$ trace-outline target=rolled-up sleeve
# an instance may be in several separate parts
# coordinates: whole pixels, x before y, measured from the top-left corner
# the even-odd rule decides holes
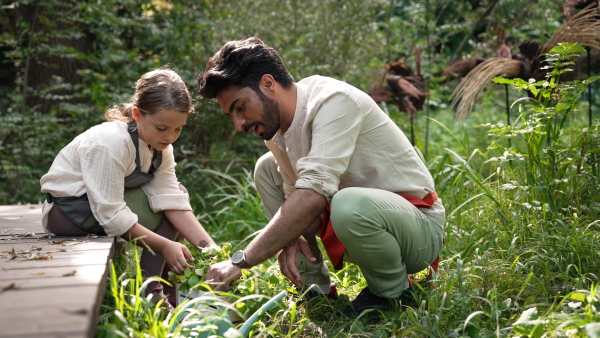
[[[123,185],[126,168],[121,159],[122,156],[117,156],[110,148],[100,145],[79,148],[79,153],[82,177],[90,203],[91,210],[94,216],[103,227],[108,236],[120,236],[132,227],[138,220],[138,216],[128,208],[124,200],[124,187]]]
[[[154,177],[151,181],[141,186],[147,195],[151,209],[155,212],[167,210],[192,210],[189,200],[188,194],[179,189],[179,182],[177,179],[175,171],[176,163],[174,159],[173,150],[172,146],[170,146],[162,151],[163,157],[162,162],[158,169],[154,172]]]
[[[338,93],[325,100],[320,106],[312,109],[318,113],[308,115],[312,128],[310,151],[307,156],[299,159],[296,166],[298,173],[298,179],[296,183],[296,189],[311,189],[324,196],[330,201],[339,188],[340,178],[347,170],[359,134],[362,126],[362,116],[355,102],[345,94]]]

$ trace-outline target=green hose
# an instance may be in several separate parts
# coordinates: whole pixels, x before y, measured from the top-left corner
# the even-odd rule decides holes
[[[175,313],[175,317],[171,324],[170,333],[175,332],[178,326],[182,324],[187,330],[180,332],[182,336],[186,337],[198,326],[214,325],[217,330],[211,334],[223,334],[229,328],[234,327],[226,310],[224,306],[219,305],[220,301],[217,297],[203,296],[194,299],[188,302]],[[238,330],[243,337],[247,337],[254,323],[258,320],[260,316],[273,307],[287,295],[287,291],[282,291],[268,301],[257,310]],[[188,309],[196,309],[204,313],[204,317],[187,321],[185,317],[189,314]],[[204,338],[209,336],[210,332],[202,332],[196,337]],[[225,315],[222,314],[224,311]]]
[[[201,292],[203,295],[195,298],[176,309],[177,311],[173,315],[169,332],[174,333],[178,331],[180,336],[185,337],[189,337],[193,332],[196,338],[207,338],[211,335],[217,334],[222,335],[229,329],[234,326],[229,315],[224,301],[208,293]],[[211,329],[200,332],[194,331],[198,327],[206,327],[211,326]]]
[[[287,295],[287,291],[283,291],[278,294],[272,298],[257,310],[239,329],[239,331],[243,337],[247,337],[253,324],[258,320],[259,316],[270,309],[274,306],[283,298]]]

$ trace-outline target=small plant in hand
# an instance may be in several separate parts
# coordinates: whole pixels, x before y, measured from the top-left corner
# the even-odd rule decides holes
[[[189,269],[186,269],[183,275],[177,275],[172,272],[169,272],[169,281],[179,285],[178,289],[181,291],[194,290],[194,289],[206,291],[209,290],[203,286],[209,267],[213,264],[223,261],[228,260],[231,252],[232,246],[230,243],[225,243],[220,247],[196,247],[191,245],[186,241],[184,241],[191,253],[196,260],[192,262],[193,268]]]
[[[240,313],[245,316],[254,313],[269,298],[286,289],[286,283],[285,278],[279,271],[276,265],[268,265],[260,264],[248,270],[242,270],[242,277],[233,283],[229,292],[219,293],[229,299],[236,299],[233,304]],[[180,292],[191,292],[192,290],[209,291],[211,290],[205,282],[209,267],[213,264],[230,259],[230,255],[232,248],[231,243],[225,243],[220,247],[208,247],[200,248],[191,246],[188,242],[181,242],[187,245],[196,261],[190,263],[194,268],[186,269],[183,275],[177,275],[171,272],[169,274],[169,282],[179,284],[178,288]]]

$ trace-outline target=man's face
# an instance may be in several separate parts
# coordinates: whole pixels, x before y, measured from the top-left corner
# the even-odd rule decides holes
[[[236,129],[239,131],[253,132],[265,140],[271,140],[280,128],[280,112],[278,102],[259,91],[258,93],[249,87],[243,87],[243,88],[232,86],[218,93],[216,97],[219,104],[227,115],[231,116]]]

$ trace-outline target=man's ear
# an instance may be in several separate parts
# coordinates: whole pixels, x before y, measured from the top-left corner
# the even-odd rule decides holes
[[[271,96],[275,93],[276,86],[276,82],[274,78],[269,74],[264,74],[261,78],[260,85],[261,89],[267,94]]]

